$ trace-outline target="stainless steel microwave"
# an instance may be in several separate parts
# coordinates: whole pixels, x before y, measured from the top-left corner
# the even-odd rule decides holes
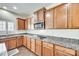
[[[38,22],[34,23],[34,29],[38,29],[36,30],[40,29],[44,29],[45,27],[45,23],[43,22]]]

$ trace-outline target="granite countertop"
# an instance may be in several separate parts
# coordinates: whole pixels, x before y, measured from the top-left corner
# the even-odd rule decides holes
[[[68,48],[76,50],[79,50],[79,40],[77,39],[65,38],[61,37],[49,36],[45,37],[47,38],[40,38],[41,36],[40,37],[36,35],[37,36],[33,35],[29,35],[31,34],[27,35],[29,34],[25,35],[28,36],[33,39],[39,39],[43,41],[49,42],[50,43],[55,44]]]
[[[18,34],[15,35],[3,37],[0,37],[0,39],[8,38],[20,36],[24,35],[22,36],[27,36],[33,39],[37,39],[48,42],[54,44],[60,45],[66,47],[66,48],[70,48],[75,50],[79,50],[79,40],[78,39],[66,38],[60,37],[50,36],[46,36],[34,34],[30,34],[24,33],[25,34],[20,34],[16,35]]]
[[[79,50],[79,40],[66,38],[56,37],[52,37],[54,36],[43,39],[43,41],[44,41],[55,44],[63,46],[67,48],[74,49],[75,50]]]

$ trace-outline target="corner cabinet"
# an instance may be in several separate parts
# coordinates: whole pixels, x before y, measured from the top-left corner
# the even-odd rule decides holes
[[[66,29],[67,27],[67,4],[62,4],[54,8],[54,28],[59,29]]]
[[[26,28],[26,24],[27,24],[25,19],[17,18],[17,29],[20,30],[25,30]]]
[[[17,47],[19,47],[23,45],[23,36],[18,36],[17,39]]]

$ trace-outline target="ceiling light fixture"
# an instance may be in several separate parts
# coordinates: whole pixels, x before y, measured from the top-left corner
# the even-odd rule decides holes
[[[15,5],[14,7],[12,8],[16,10],[17,9]]]
[[[7,9],[7,7],[5,6],[2,7],[3,9]]]

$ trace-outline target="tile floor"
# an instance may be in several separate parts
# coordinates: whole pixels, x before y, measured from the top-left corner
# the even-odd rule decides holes
[[[34,53],[30,52],[27,48],[23,47],[21,47],[17,49],[20,50],[18,51],[20,52],[13,56],[36,56]]]

